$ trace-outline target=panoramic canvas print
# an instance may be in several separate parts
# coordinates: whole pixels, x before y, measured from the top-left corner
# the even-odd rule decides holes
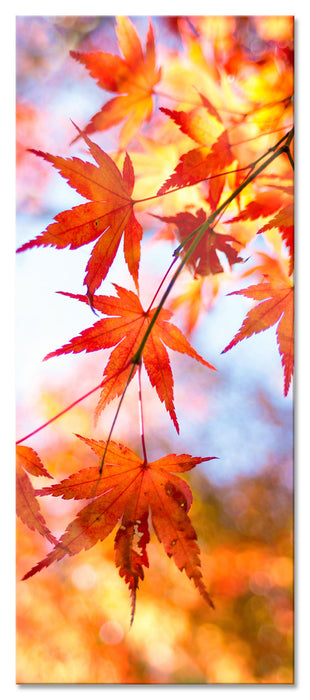
[[[16,429],[16,556],[16,684],[201,685],[293,685],[293,562],[294,142],[294,16],[63,16],[17,16],[16,21]]]

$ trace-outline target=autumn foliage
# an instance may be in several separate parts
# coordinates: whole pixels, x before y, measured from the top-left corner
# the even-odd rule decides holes
[[[200,458],[192,458],[188,455],[169,455],[147,465],[126,446],[111,442],[107,444],[83,438],[100,458],[105,453],[105,471],[100,475],[100,468],[83,469],[55,486],[44,488],[37,493],[42,496],[50,494],[64,498],[91,499],[91,503],[81,510],[55,548],[49,555],[23,578],[27,578],[43,568],[67,555],[75,554],[94,545],[99,539],[104,540],[120,521],[121,523],[115,537],[115,555],[116,565],[120,567],[120,575],[125,577],[132,595],[132,619],[135,611],[136,591],[139,579],[144,579],[143,566],[149,566],[146,547],[149,541],[148,515],[150,509],[153,526],[158,538],[163,544],[168,556],[172,557],[180,570],[185,570],[207,602],[213,605],[201,579],[199,548],[195,541],[197,537],[187,515],[192,502],[192,494],[186,482],[170,472],[182,472],[191,469],[204,460]]]
[[[189,516],[193,502],[196,467],[217,457],[205,455],[197,457],[195,441],[190,455],[182,449],[149,460],[148,427],[152,419],[146,404],[146,379],[182,442],[173,370],[174,354],[189,357],[188,366],[219,382],[215,357],[196,351],[194,334],[202,318],[218,306],[224,294],[229,294],[232,315],[236,296],[250,301],[240,328],[219,353],[218,360],[230,350],[233,364],[240,342],[273,327],[283,372],[283,395],[288,396],[292,381],[294,360],[293,113],[293,18],[254,18],[213,18],[195,17],[149,18],[142,38],[133,19],[114,17],[116,43],[107,51],[104,18],[98,18],[99,36],[80,28],[74,43],[67,37],[68,70],[82,85],[95,80],[103,105],[96,113],[89,104],[89,122],[83,125],[72,101],[66,154],[52,155],[28,142],[24,156],[36,171],[37,164],[47,172],[51,165],[67,183],[68,209],[52,214],[54,218],[39,235],[20,242],[17,253],[48,247],[73,250],[86,246],[86,266],[77,291],[59,291],[68,309],[77,303],[89,309],[89,324],[44,357],[46,361],[65,355],[100,353],[98,382],[86,392],[77,390],[69,407],[65,405],[43,425],[17,441],[17,514],[24,525],[50,545],[21,575],[29,587],[31,577],[56,562],[87,552],[107,540],[106,547],[131,595],[131,624],[135,617],[137,590],[149,565],[148,549],[156,535],[166,554],[197,589],[209,618],[223,599],[246,595],[247,583],[236,562],[237,540],[213,542],[209,583],[204,528],[204,516],[195,515],[195,527]],[[104,427],[104,439],[78,435],[79,441],[93,452],[96,460],[90,462],[83,450],[74,471],[49,473],[41,460],[40,450],[22,444],[86,397],[98,392],[94,423],[106,415],[109,405],[116,406],[111,424]],[[140,422],[139,446],[133,441],[134,450],[117,439],[117,421],[135,376],[137,410]],[[49,526],[43,502],[77,501],[78,505],[62,534],[55,536]],[[151,245],[155,256],[158,245],[167,245],[166,269],[153,287],[146,285],[142,253]],[[272,558],[271,543],[242,544],[245,556]],[[134,289],[118,283],[117,264],[122,254]],[[85,201],[71,207],[70,187]],[[240,682],[252,682],[261,675],[253,670]],[[216,578],[217,556],[227,576]],[[106,283],[113,283],[114,294],[104,293]],[[250,33],[257,53],[246,44]],[[207,500],[197,491],[197,499],[205,506]],[[195,597],[189,618],[199,606]],[[40,486],[35,488],[31,477],[40,478]],[[41,485],[45,478],[55,480],[51,485]],[[112,532],[114,553],[108,549]],[[137,682],[136,676],[128,674],[129,682]],[[188,396],[189,407],[196,397]]]

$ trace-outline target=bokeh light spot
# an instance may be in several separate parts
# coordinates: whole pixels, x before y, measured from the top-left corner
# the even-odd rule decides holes
[[[272,584],[269,575],[262,571],[258,571],[251,575],[249,582],[249,586],[253,593],[259,594],[263,595],[268,593]]]
[[[101,626],[99,634],[101,639],[105,644],[110,645],[117,645],[123,640],[124,636],[124,632],[122,626],[116,621],[108,621]]]
[[[292,584],[293,578],[293,562],[287,557],[278,557],[273,563],[271,567],[271,573],[274,583],[279,586],[288,586]]]
[[[87,564],[85,564],[74,568],[71,577],[73,582],[76,587],[81,590],[87,590],[92,588],[96,585],[97,581],[97,575],[93,567]]]

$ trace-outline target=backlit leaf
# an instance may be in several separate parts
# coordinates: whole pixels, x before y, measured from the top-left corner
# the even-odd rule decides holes
[[[116,255],[123,234],[124,232],[124,253],[128,268],[138,290],[138,278],[140,255],[140,243],[143,233],[142,228],[134,216],[132,194],[134,183],[134,175],[130,157],[126,154],[122,174],[109,156],[86,136],[83,136],[97,165],[83,161],[78,158],[62,158],[38,151],[32,150],[35,155],[40,156],[52,164],[77,192],[91,201],[59,214],[55,217],[55,223],[50,224],[44,232],[19,248],[18,253],[34,247],[51,245],[59,249],[67,247],[74,249],[99,239],[93,249],[86,269],[87,273],[84,280],[90,302],[95,291],[106,277]]]
[[[75,51],[70,52],[71,56],[86,67],[90,74],[97,82],[100,87],[108,91],[118,93],[118,96],[113,98],[104,104],[100,111],[94,115],[82,134],[90,134],[96,131],[103,131],[121,122],[126,121],[120,133],[120,148],[122,149],[126,147],[142,124],[144,120],[149,121],[151,117],[153,108],[152,95],[154,87],[160,79],[161,70],[156,70],[156,61],[153,28],[150,22],[147,36],[145,54],[143,50],[139,37],[132,22],[127,17],[117,17],[117,31],[119,47],[123,54],[124,58],[104,52],[83,53]]]
[[[36,476],[43,476],[51,478],[41,461],[38,455],[32,448],[21,445],[16,445],[16,511],[18,516],[30,529],[38,532],[45,537],[51,542],[55,544],[57,541],[50,531],[40,510],[40,506],[35,494],[32,484],[26,472]]]
[[[174,473],[190,470],[200,463],[214,458],[210,457],[204,458],[172,454],[147,464],[125,445],[109,442],[101,475],[100,466],[83,469],[53,486],[41,489],[36,494],[41,496],[50,495],[67,499],[92,499],[76,516],[51,552],[25,575],[26,579],[67,555],[71,556],[95,545],[99,540],[103,540],[119,525],[115,539],[115,561],[131,592],[133,620],[135,610],[136,592],[139,582],[144,576],[143,567],[148,565],[146,548],[150,538],[148,519],[150,514],[152,523],[158,539],[163,545],[168,556],[172,557],[177,567],[191,579],[207,603],[214,607],[202,579],[200,556],[196,533],[187,514],[193,501],[189,485]],[[107,444],[79,436],[101,459]]]
[[[193,149],[182,155],[179,163],[176,167],[174,172],[158,191],[159,196],[173,188],[193,185],[211,177],[215,177],[215,185],[210,181],[211,190],[210,195],[212,206],[216,207],[221,195],[225,182],[225,175],[219,175],[225,172],[234,161],[234,157],[231,151],[227,132],[218,113],[209,100],[200,94],[203,107],[196,108],[187,113],[186,112],[162,108],[161,111],[168,115],[179,127],[181,131],[200,144],[199,148]]]
[[[190,269],[195,275],[208,276],[223,272],[223,267],[218,256],[217,251],[221,251],[225,254],[230,265],[243,261],[238,255],[238,252],[233,244],[238,245],[238,241],[233,237],[229,235],[217,233],[209,226],[204,235],[191,256],[187,264]],[[169,225],[174,224],[177,228],[175,232],[178,239],[181,243],[206,221],[206,214],[204,210],[200,208],[195,215],[187,211],[178,213],[176,216],[165,217],[155,216]],[[193,241],[192,237],[183,247],[181,255],[187,254],[186,253]]]
[[[284,395],[287,395],[292,377],[294,361],[294,294],[292,285],[274,286],[268,282],[264,282],[244,289],[233,292],[230,294],[239,294],[259,301],[260,303],[250,310],[244,320],[240,329],[233,339],[222,352],[225,353],[240,341],[268,328],[278,323],[276,332],[279,351],[284,372]]]
[[[116,397],[121,395],[126,385],[131,365],[138,350],[144,335],[157,308],[144,310],[136,294],[115,284],[118,297],[97,295],[93,299],[93,307],[99,312],[111,317],[102,319],[89,328],[82,331],[79,336],[73,338],[61,348],[48,354],[45,359],[68,353],[91,352],[116,345],[105,368],[102,392],[97,409],[97,416],[108,403]],[[171,311],[162,309],[145,344],[142,358],[150,381],[169,414],[177,430],[179,430],[174,404],[173,379],[169,358],[165,345],[174,350],[189,355],[211,369],[216,369],[196,352],[179,329],[169,321],[172,315]],[[85,303],[89,302],[86,296],[60,292],[64,295]]]

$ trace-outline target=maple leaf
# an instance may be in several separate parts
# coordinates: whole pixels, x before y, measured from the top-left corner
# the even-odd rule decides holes
[[[155,307],[145,312],[137,295],[114,283],[118,297],[99,295],[93,297],[93,307],[99,312],[112,317],[101,319],[75,337],[59,349],[48,354],[44,359],[69,353],[91,352],[116,345],[104,370],[103,387],[96,412],[98,416],[108,402],[123,393],[128,379],[128,367],[134,363],[134,357],[138,350],[145,333],[156,311]],[[171,311],[162,308],[143,349],[143,362],[151,383],[169,414],[178,432],[179,428],[174,406],[173,377],[168,354],[165,345],[171,349],[189,355],[211,369],[216,369],[198,354],[191,346],[180,330],[168,320],[173,316]],[[59,293],[88,304],[87,296],[61,292]]]
[[[294,305],[293,286],[290,284],[284,284],[275,286],[269,282],[263,282],[244,289],[232,292],[230,294],[239,294],[261,302],[250,310],[246,316],[240,329],[233,339],[222,352],[225,353],[240,341],[268,328],[278,323],[276,334],[277,338],[278,347],[284,372],[284,395],[287,395],[289,388],[293,371],[294,357],[294,317],[293,319]]]
[[[201,145],[197,148],[193,149],[182,155],[179,163],[176,167],[174,172],[158,191],[158,195],[162,195],[172,188],[177,187],[183,187],[196,184],[227,169],[234,159],[230,146],[227,132],[217,111],[208,99],[199,92],[203,107],[196,108],[187,113],[186,112],[161,108],[162,112],[168,115],[179,126],[180,130]],[[220,175],[216,178],[215,183],[211,180],[209,184],[210,189],[209,196],[211,206],[216,206],[220,198],[225,182],[225,175]]]
[[[200,556],[196,533],[187,514],[192,503],[192,495],[188,484],[174,473],[188,471],[200,463],[214,458],[193,457],[187,454],[169,455],[147,464],[126,446],[111,441],[107,447],[105,442],[90,439],[77,435],[82,440],[93,450],[100,460],[105,452],[105,462],[101,475],[100,466],[85,468],[52,486],[41,489],[36,492],[39,496],[51,495],[68,499],[92,499],[89,503],[79,511],[51,552],[25,575],[24,580],[67,555],[72,556],[106,538],[120,522],[115,539],[115,560],[121,576],[129,586],[132,602],[132,622],[134,617],[136,596],[139,580],[144,578],[144,566],[149,566],[146,548],[150,538],[148,522],[149,512],[157,538],[163,545],[168,556],[173,558],[176,566],[192,580],[207,603],[214,607],[202,579]]]
[[[51,245],[59,249],[68,247],[75,249],[99,238],[93,249],[86,269],[87,273],[84,280],[87,287],[87,294],[91,302],[93,293],[106,277],[117,252],[121,238],[124,232],[124,255],[130,273],[138,290],[138,278],[140,254],[140,243],[143,233],[142,228],[134,216],[133,209],[134,202],[131,198],[134,185],[134,172],[130,157],[126,154],[122,175],[113,161],[100,147],[84,136],[90,152],[99,167],[91,163],[82,161],[78,158],[62,158],[31,149],[32,153],[43,158],[51,163],[77,192],[91,201],[59,214],[55,217],[55,223],[50,224],[44,232],[19,248],[18,253],[34,247]]]
[[[30,529],[38,532],[54,544],[58,542],[50,531],[40,510],[39,503],[36,498],[34,489],[30,480],[26,473],[27,472],[35,476],[43,476],[52,478],[43,465],[38,455],[32,448],[26,446],[16,445],[16,511],[18,516]]]
[[[232,223],[249,220],[253,221],[262,218],[270,218],[257,232],[258,235],[275,227],[279,229],[281,236],[288,248],[290,259],[290,267],[289,274],[292,274],[294,263],[294,206],[292,200],[293,192],[293,188],[289,187],[276,187],[267,191],[256,192],[255,200],[250,201],[240,213],[226,222]]]
[[[267,217],[271,215],[276,211],[279,210],[283,202],[283,197],[279,192],[268,190],[270,191],[258,191],[255,196],[255,199],[249,201],[245,208],[237,215],[232,218],[227,220],[227,223],[250,220],[255,220],[261,217]]]
[[[258,233],[262,233],[274,227],[278,228],[282,237],[288,248],[290,259],[289,274],[293,274],[294,262],[294,207],[293,203],[285,205],[270,219],[268,223],[263,226],[259,229]]]
[[[217,274],[223,272],[223,268],[218,256],[217,251],[224,252],[230,265],[239,262],[243,262],[242,258],[238,257],[237,251],[232,244],[238,242],[235,238],[229,235],[217,233],[209,226],[204,236],[196,247],[187,264],[195,276],[198,275],[204,276]],[[174,224],[177,228],[176,234],[178,239],[181,243],[200,226],[206,221],[206,213],[203,209],[199,209],[195,215],[187,211],[178,213],[177,215],[165,217],[154,215],[157,218],[169,224]],[[182,250],[182,256],[184,256],[192,243],[193,239],[190,239],[184,246]]]
[[[86,67],[90,74],[97,82],[100,87],[108,91],[118,93],[118,96],[113,98],[103,105],[100,111],[93,116],[83,133],[87,134],[107,129],[126,120],[120,134],[120,149],[125,148],[136,133],[144,120],[149,121],[153,110],[152,96],[154,86],[159,82],[161,75],[161,70],[156,70],[156,61],[153,29],[150,22],[149,25],[144,55],[140,40],[135,28],[131,21],[125,17],[118,17],[116,30],[120,49],[124,57],[102,52],[83,53],[75,51],[70,51],[71,56]]]
[[[260,252],[255,255],[255,264],[244,271],[240,276],[240,278],[248,278],[254,274],[259,277],[259,281],[264,282],[269,282],[274,287],[282,288],[286,286],[290,286],[291,282],[287,269],[288,265],[286,259]]]
[[[219,290],[220,282],[218,277],[213,276],[207,279],[201,276],[191,280],[184,290],[173,297],[170,302],[169,307],[173,312],[177,309],[182,309],[183,321],[187,337],[191,337],[198,325],[205,315],[212,307]]]

